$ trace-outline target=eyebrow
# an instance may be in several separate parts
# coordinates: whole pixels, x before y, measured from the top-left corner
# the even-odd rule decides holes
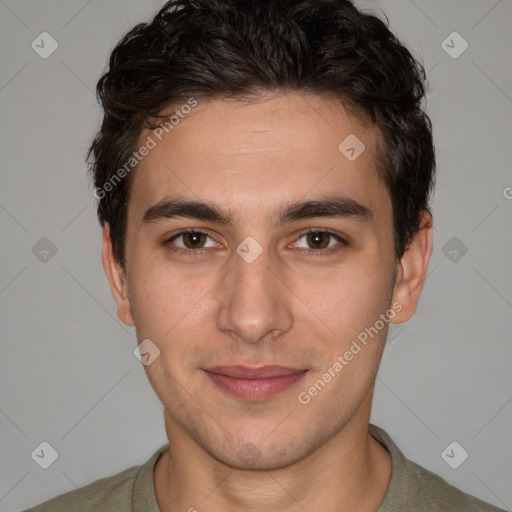
[[[296,202],[282,207],[276,214],[272,215],[271,219],[275,225],[283,224],[299,220],[321,217],[326,218],[341,218],[364,223],[368,223],[374,220],[373,212],[367,207],[351,198],[340,196],[329,196],[313,200]],[[223,225],[234,225],[235,215],[217,205],[208,202],[179,199],[165,199],[152,206],[144,213],[142,221],[143,225],[163,220],[181,217],[214,222]]]

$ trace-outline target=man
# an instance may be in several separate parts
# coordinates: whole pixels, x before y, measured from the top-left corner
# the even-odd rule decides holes
[[[104,122],[90,149],[99,219],[103,227],[103,261],[121,321],[136,327],[141,359],[150,382],[163,405],[168,442],[145,463],[34,507],[33,511],[337,511],[499,511],[406,459],[385,431],[369,423],[375,380],[390,323],[402,323],[413,317],[423,286],[432,250],[432,218],[429,205],[434,179],[435,161],[430,121],[419,105],[424,95],[423,69],[377,17],[360,13],[348,0],[180,0],[168,2],[150,23],[136,26],[113,50],[108,71],[99,81],[98,90],[104,111]]]

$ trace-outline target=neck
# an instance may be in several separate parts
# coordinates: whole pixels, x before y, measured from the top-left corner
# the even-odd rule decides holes
[[[169,449],[159,458],[154,470],[155,491],[160,510],[164,512],[179,510],[203,512],[222,510],[228,512],[254,512],[263,510],[271,512],[284,512],[300,510],[321,510],[325,512],[340,512],[357,510],[361,512],[377,512],[386,492],[391,474],[391,458],[386,449],[368,433],[369,413],[371,402],[370,396],[368,407],[362,407],[341,430],[326,443],[298,462],[286,467],[264,471],[240,469],[229,466],[214,458],[198,445],[165,413],[166,427],[169,440]]]

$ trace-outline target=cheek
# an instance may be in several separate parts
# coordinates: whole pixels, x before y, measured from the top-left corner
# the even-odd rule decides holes
[[[350,339],[358,334],[364,328],[374,324],[379,315],[388,309],[389,277],[381,267],[376,263],[374,258],[362,258],[353,259],[333,269],[326,275],[318,275],[314,278],[302,277],[294,283],[296,293],[315,315],[317,319],[321,320],[325,327],[329,327],[330,337],[341,341]]]
[[[174,368],[181,367],[186,364],[187,356],[200,338],[205,338],[204,329],[212,324],[212,312],[208,310],[208,297],[215,285],[214,273],[196,274],[185,273],[179,267],[147,258],[141,258],[138,269],[132,277],[131,295],[130,299],[133,307],[139,343],[144,339],[150,339],[160,350],[166,361],[171,361]]]

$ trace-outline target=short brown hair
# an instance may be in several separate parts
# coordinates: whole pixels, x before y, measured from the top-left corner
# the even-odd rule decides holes
[[[419,227],[420,214],[424,209],[430,213],[429,198],[434,186],[435,172],[435,156],[430,119],[420,107],[425,93],[425,72],[423,67],[377,16],[360,12],[349,0],[170,0],[149,23],[141,23],[125,35],[112,52],[108,70],[99,80],[96,90],[104,112],[103,123],[88,152],[95,188],[104,191],[104,186],[132,156],[141,131],[166,108],[194,98],[247,98],[262,92],[296,91],[335,97],[354,108],[378,127],[385,146],[380,157],[379,174],[389,190],[393,209],[395,253],[399,260]],[[98,197],[97,215],[101,225],[108,223],[115,257],[124,270],[127,208],[132,172]]]

